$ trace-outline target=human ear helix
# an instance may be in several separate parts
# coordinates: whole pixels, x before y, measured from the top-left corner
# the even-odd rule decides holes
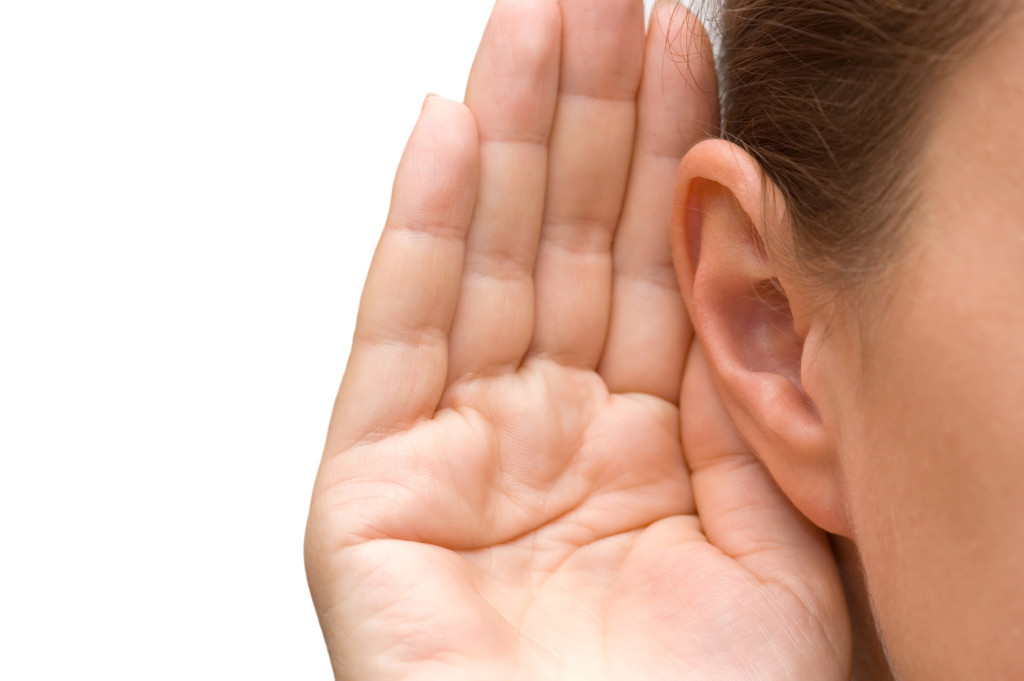
[[[802,372],[805,356],[805,325],[796,321],[794,311],[800,309],[799,293],[786,290],[783,269],[766,246],[768,239],[780,236],[768,231],[786,227],[784,203],[773,200],[774,187],[765,180],[756,162],[740,148],[724,140],[708,140],[694,147],[679,166],[673,222],[673,253],[681,290],[725,408],[745,441],[751,446],[789,498],[807,517],[825,530],[842,534],[845,529],[832,438],[812,400],[804,389]]]

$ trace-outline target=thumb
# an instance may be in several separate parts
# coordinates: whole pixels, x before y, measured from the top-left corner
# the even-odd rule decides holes
[[[841,595],[836,566],[825,533],[804,517],[781,491],[766,468],[736,430],[719,396],[700,344],[695,341],[691,347],[685,368],[681,398],[681,433],[686,461],[690,469],[694,499],[703,530],[709,542],[762,580],[783,583],[795,592],[820,603],[821,588]],[[816,590],[815,594],[806,593],[809,587]]]

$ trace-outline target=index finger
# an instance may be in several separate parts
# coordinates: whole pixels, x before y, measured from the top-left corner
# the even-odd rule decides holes
[[[688,149],[703,138],[715,135],[718,124],[718,98],[711,44],[697,17],[680,4],[659,1],[652,13],[645,48],[644,72],[638,99],[638,127],[627,194],[613,249],[613,278],[612,308],[608,336],[599,369],[611,392],[639,392],[654,395],[674,403],[678,401],[683,366],[692,331],[677,285],[670,247],[670,219],[678,165]]]

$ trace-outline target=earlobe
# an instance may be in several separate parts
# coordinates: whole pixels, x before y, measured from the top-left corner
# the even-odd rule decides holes
[[[832,437],[824,425],[816,405],[804,390],[802,376],[805,342],[807,319],[794,320],[794,310],[801,307],[786,288],[782,270],[765,245],[771,230],[786,229],[784,203],[774,200],[774,187],[766,185],[757,163],[740,148],[723,140],[708,140],[694,147],[680,165],[673,222],[673,252],[680,286],[696,332],[705,350],[713,378],[724,405],[742,436],[764,463],[787,496],[811,520],[827,531],[845,535],[846,525]]]

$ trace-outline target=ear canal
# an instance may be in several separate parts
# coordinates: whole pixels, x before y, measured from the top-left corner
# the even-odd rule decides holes
[[[794,324],[794,301],[780,281],[780,271],[763,243],[766,225],[780,223],[784,215],[766,216],[762,177],[755,163],[745,153],[720,139],[698,145],[681,165],[674,222],[673,244],[681,289],[724,405],[733,422],[789,498],[811,520],[828,531],[842,534],[845,527],[833,444],[814,403],[805,392],[801,375],[805,341]]]

